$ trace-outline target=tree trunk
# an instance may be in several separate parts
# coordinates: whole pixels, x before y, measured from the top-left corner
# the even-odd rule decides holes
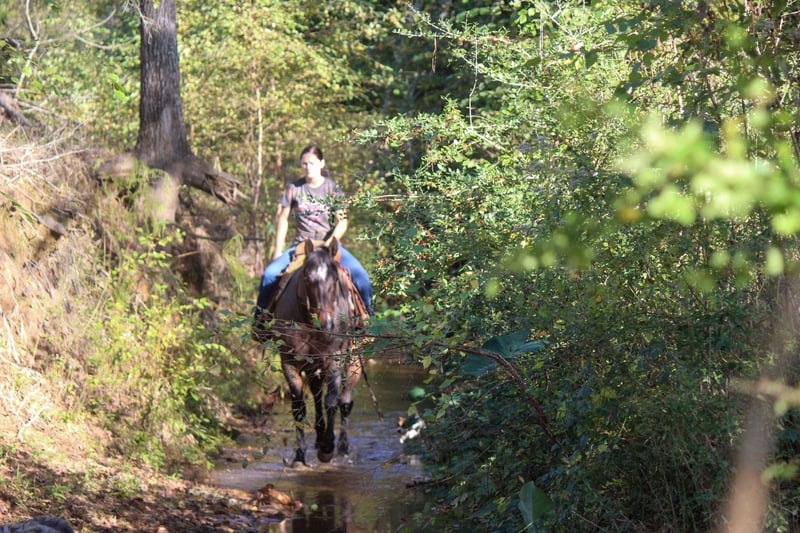
[[[195,156],[189,145],[182,111],[175,0],[141,0],[140,91],[140,124],[135,154],[146,166],[166,171],[170,176],[158,178],[154,183],[151,191],[156,207],[154,217],[173,222],[177,203],[177,195],[181,185],[188,185],[204,191],[227,203],[235,203],[239,194],[239,181],[231,175],[218,170]]]
[[[146,165],[167,170],[172,162],[193,155],[188,143],[182,111],[179,64],[177,42],[176,11],[175,0],[161,0],[157,9],[153,0],[143,0],[141,6],[140,85],[140,124],[136,152]]]

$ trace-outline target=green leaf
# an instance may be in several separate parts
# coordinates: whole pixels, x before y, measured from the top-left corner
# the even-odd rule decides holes
[[[555,505],[549,496],[541,489],[535,486],[533,482],[529,480],[521,489],[519,493],[519,502],[518,507],[523,516],[525,524],[525,531],[537,531],[533,523],[555,510]]]
[[[494,337],[488,340],[482,347],[483,350],[489,351],[497,354],[507,360],[513,359],[521,354],[535,352],[542,350],[546,345],[541,341],[536,341],[526,342],[531,330],[525,329],[513,333],[501,336]],[[476,354],[468,354],[461,368],[461,374],[466,375],[479,376],[496,367],[497,362],[487,357]]]
[[[514,352],[515,347],[526,341],[530,331],[526,329],[509,334],[495,337],[488,340],[481,348],[485,350],[494,352],[502,356],[507,359]]]
[[[465,359],[461,369],[461,374],[464,375],[479,376],[496,367],[498,363],[488,358],[479,356],[475,354],[469,354]]]
[[[413,401],[419,401],[424,399],[426,393],[424,388],[417,386],[410,388],[408,395],[409,399]]]

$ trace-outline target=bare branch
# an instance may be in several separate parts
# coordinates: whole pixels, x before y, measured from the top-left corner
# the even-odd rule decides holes
[[[8,94],[0,92],[0,108],[14,121],[28,127],[34,127],[34,124],[27,119],[16,106],[14,100]]]

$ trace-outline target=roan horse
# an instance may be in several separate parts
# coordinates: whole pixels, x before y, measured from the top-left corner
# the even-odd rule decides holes
[[[271,340],[279,347],[283,373],[290,387],[293,415],[296,427],[297,447],[293,465],[306,464],[306,445],[303,427],[306,420],[306,406],[304,396],[304,375],[314,400],[317,456],[321,462],[330,462],[335,452],[335,418],[338,410],[341,416],[341,427],[338,444],[339,454],[348,454],[347,422],[353,406],[353,390],[362,373],[361,359],[350,352],[352,340],[351,332],[361,319],[357,292],[353,291],[347,272],[335,260],[339,243],[334,239],[330,247],[320,246],[315,248],[311,241],[304,242],[305,259],[301,267],[284,275],[289,276],[271,308],[272,327],[263,322],[265,317],[257,314],[254,335],[260,342]]]

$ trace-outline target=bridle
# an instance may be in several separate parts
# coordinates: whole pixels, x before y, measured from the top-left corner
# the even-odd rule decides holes
[[[303,319],[309,323],[313,321],[312,307],[307,288],[307,282],[306,271],[309,266],[310,256],[305,259],[304,264],[298,272],[299,275],[298,284],[296,292],[298,308],[299,309]],[[347,301],[347,289],[342,278],[339,265],[332,258],[330,262],[326,261],[326,267],[335,275],[335,279],[333,301]]]

